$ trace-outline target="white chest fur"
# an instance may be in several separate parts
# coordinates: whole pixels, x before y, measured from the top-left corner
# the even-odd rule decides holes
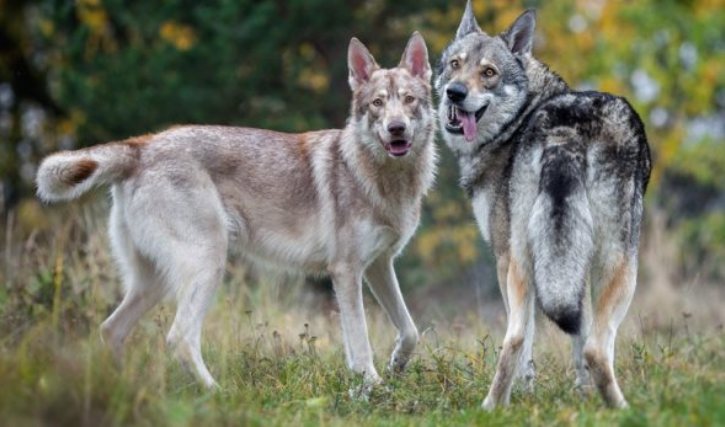
[[[493,201],[488,192],[484,190],[476,193],[473,198],[472,204],[474,213],[479,229],[485,240],[485,241],[490,243],[489,218],[491,209],[490,205]]]

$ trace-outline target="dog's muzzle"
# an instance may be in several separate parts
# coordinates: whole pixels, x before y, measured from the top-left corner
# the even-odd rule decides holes
[[[465,139],[470,142],[474,141],[476,139],[477,131],[477,124],[485,112],[488,107],[488,103],[474,112],[467,112],[451,102],[448,106],[448,120],[445,126],[446,131],[452,134],[463,134]]]

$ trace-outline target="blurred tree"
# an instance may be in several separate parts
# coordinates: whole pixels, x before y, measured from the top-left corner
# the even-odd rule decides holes
[[[37,65],[33,59],[34,51],[29,42],[31,29],[26,24],[26,6],[22,0],[10,0],[0,3],[0,54],[0,135],[5,142],[0,145],[0,174],[3,178],[0,190],[0,213],[5,204],[13,204],[24,193],[28,191],[27,185],[24,185],[19,172],[23,162],[16,149],[21,143],[23,137],[21,121],[21,106],[25,103],[32,103],[56,115],[62,111],[48,91],[46,83],[46,75]]]
[[[465,1],[439,0],[362,1],[306,0],[238,0],[145,2],[137,0],[2,0],[0,6],[0,172],[4,186],[0,200],[9,206],[21,195],[32,195],[34,167],[40,157],[50,151],[94,144],[158,130],[175,123],[212,123],[245,125],[291,131],[343,126],[349,110],[346,61],[347,42],[355,35],[368,45],[382,66],[395,66],[413,29],[424,34],[434,62],[455,32]],[[667,210],[671,225],[683,246],[682,265],[689,269],[708,265],[707,274],[722,277],[725,263],[722,212],[725,208],[725,148],[725,53],[723,32],[725,17],[723,0],[611,2],[596,0],[517,1],[473,1],[481,27],[491,34],[504,30],[525,7],[538,7],[536,54],[577,88],[603,90],[628,97],[645,121],[656,160],[648,203]],[[424,226],[404,262],[406,270],[427,283],[448,280],[485,255],[469,209],[457,184],[458,168],[444,147],[437,188],[425,207]]]

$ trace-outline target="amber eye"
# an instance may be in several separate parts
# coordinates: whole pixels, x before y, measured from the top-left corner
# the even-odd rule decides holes
[[[493,68],[489,67],[484,70],[483,75],[488,78],[494,77],[496,75],[496,71]]]
[[[407,104],[411,104],[412,103],[415,101],[415,97],[409,95],[404,98],[404,102]]]
[[[374,106],[379,107],[383,106],[383,100],[379,98],[376,98],[372,103]]]
[[[460,62],[458,59],[454,59],[450,61],[450,67],[455,70],[457,70],[460,66]]]

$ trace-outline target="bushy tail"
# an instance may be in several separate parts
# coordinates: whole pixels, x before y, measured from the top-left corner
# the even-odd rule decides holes
[[[578,334],[581,325],[582,305],[586,280],[593,248],[593,225],[583,181],[585,174],[583,160],[559,146],[547,148],[544,153],[541,178],[540,192],[535,202],[528,226],[528,235],[533,257],[534,280],[538,299],[545,314],[556,323],[561,329],[570,334]]]
[[[139,147],[125,142],[105,144],[86,149],[61,152],[50,155],[43,160],[39,168],[36,179],[38,196],[43,200],[49,202],[75,199],[95,186],[112,183],[122,179],[130,173],[137,165]]]

